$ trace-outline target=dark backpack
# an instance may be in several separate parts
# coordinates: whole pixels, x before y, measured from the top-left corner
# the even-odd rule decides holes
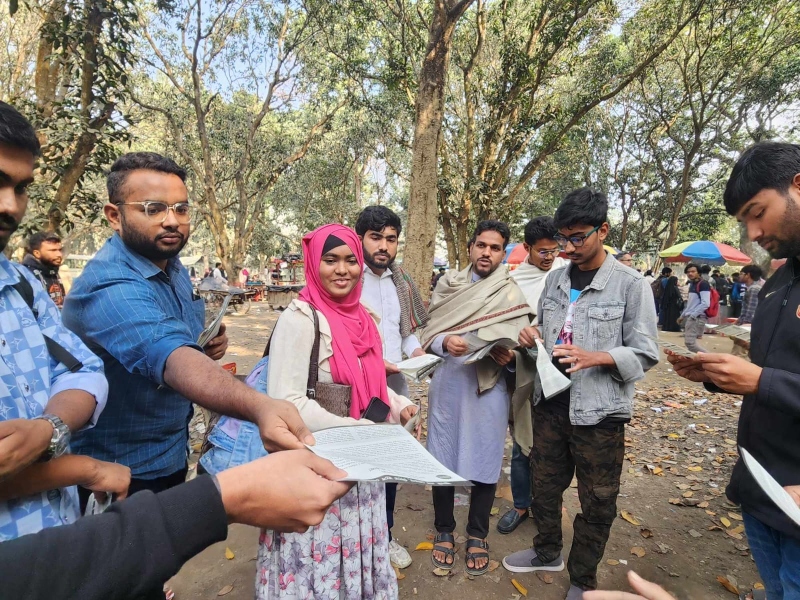
[[[659,300],[662,298],[664,290],[662,283],[663,277],[660,276],[654,280],[650,285],[655,299]]]
[[[64,364],[69,371],[74,373],[79,371],[83,368],[83,364],[67,350],[57,342],[48,336],[42,334],[48,351],[51,356],[60,363]],[[30,282],[26,279],[22,273],[19,273],[20,280],[12,286],[22,298],[33,313],[34,318],[38,323],[38,311],[35,307],[34,302],[34,292]]]

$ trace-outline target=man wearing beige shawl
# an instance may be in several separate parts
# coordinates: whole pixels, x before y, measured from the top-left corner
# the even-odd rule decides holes
[[[466,570],[469,575],[480,575],[487,571],[489,559],[487,539],[490,514],[501,469],[509,411],[511,386],[506,381],[507,376],[515,373],[517,390],[529,395],[534,375],[528,355],[495,346],[489,355],[471,364],[467,364],[469,351],[497,340],[516,340],[520,331],[530,323],[532,312],[522,292],[502,264],[510,233],[507,225],[498,221],[482,221],[477,227],[469,246],[470,266],[461,272],[449,271],[437,284],[429,309],[430,320],[420,337],[423,348],[444,358],[445,362],[435,373],[429,389],[428,449],[442,464],[473,483],[467,527]],[[433,494],[437,535],[432,559],[435,567],[451,570],[455,558],[453,533],[455,529],[453,487],[434,487]]]
[[[510,478],[513,507],[498,520],[496,528],[500,534],[510,534],[528,517],[532,500],[530,469],[530,453],[533,442],[531,407],[531,394],[525,396],[516,392],[513,399],[511,413],[513,443]],[[559,247],[554,238],[557,233],[552,216],[538,216],[527,223],[524,232],[524,246],[529,256],[510,274],[519,286],[535,315],[547,276],[554,270],[566,265],[569,261],[559,256]]]

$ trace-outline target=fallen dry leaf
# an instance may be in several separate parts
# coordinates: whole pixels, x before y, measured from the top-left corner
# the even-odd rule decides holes
[[[443,577],[447,576],[452,572],[449,570],[436,567],[432,572],[435,575],[439,577]]]
[[[734,594],[738,595],[739,591],[735,581],[733,582],[730,581],[729,578],[719,575],[718,575],[716,579],[725,589]]]
[[[645,556],[646,555],[646,551],[643,547],[635,546],[631,548],[630,553],[633,555],[635,555],[640,558]]]
[[[729,531],[729,533],[736,534],[740,534],[744,532],[744,526],[741,524]]]
[[[682,494],[683,499],[684,498],[692,498],[693,494],[693,492],[691,491],[687,491]]]
[[[538,579],[539,579],[546,584],[552,584],[554,581],[553,577],[550,573],[539,571],[537,572],[536,573]]]
[[[431,542],[421,542],[416,546],[415,551],[428,551],[433,550],[434,544]]]
[[[698,466],[691,466],[686,468],[688,469],[686,470],[693,472],[699,472],[703,470],[702,467]]]
[[[679,498],[669,498],[669,503],[675,505],[680,505],[682,504],[682,500]]]
[[[709,505],[709,504],[707,501],[702,501],[698,506],[698,507],[706,509]]]
[[[652,531],[646,528],[642,528],[641,530],[640,528],[640,534],[643,538],[648,539],[653,537],[653,535]]]
[[[220,589],[217,595],[218,596],[222,596],[226,595],[231,592],[234,588],[234,586],[230,584],[229,584]]]
[[[512,494],[510,485],[506,485],[498,489],[495,495],[496,498],[501,498],[513,503],[514,499]]]
[[[621,517],[628,522],[634,525],[639,526],[641,525],[641,522],[629,512],[624,509],[621,513]]]
[[[488,569],[489,572],[492,572],[499,568],[500,564],[499,561],[494,560],[490,560],[489,562]]]
[[[490,512],[491,515],[495,516],[499,514],[499,507],[493,507]]]
[[[739,514],[737,513],[729,512],[727,513],[730,518],[738,521],[742,521],[743,517]]]
[[[605,562],[607,562],[607,564],[612,566],[616,566],[620,564],[618,560],[614,559],[609,559]]]
[[[225,558],[228,560],[232,560],[236,557],[235,556],[234,552],[228,547],[226,547],[225,550]]]
[[[759,582],[757,582],[753,584],[753,589],[765,589],[763,584]]]
[[[526,588],[517,581],[515,579],[511,579],[511,582],[514,587],[522,596],[527,597],[527,588]]]
[[[720,517],[720,520],[723,525],[727,528],[731,526],[731,521],[728,519],[724,517]]]

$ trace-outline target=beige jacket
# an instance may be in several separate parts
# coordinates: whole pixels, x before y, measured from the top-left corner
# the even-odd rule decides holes
[[[277,321],[271,341],[268,380],[268,394],[274,398],[283,398],[295,404],[303,420],[312,432],[331,427],[370,423],[369,421],[337,416],[325,410],[315,401],[306,396],[309,364],[314,340],[314,328],[313,317],[310,307],[306,302],[297,299],[292,301]],[[325,383],[333,383],[329,360],[332,355],[332,336],[329,324],[325,316],[317,310],[320,332],[320,344],[318,381]],[[391,411],[388,421],[392,423],[400,423],[400,411],[414,403],[387,388]]]

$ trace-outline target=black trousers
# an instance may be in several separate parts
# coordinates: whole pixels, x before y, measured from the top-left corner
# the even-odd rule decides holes
[[[132,478],[129,487],[128,496],[140,491],[148,490],[157,493],[164,491],[185,482],[188,471],[188,465],[173,474],[153,479],[142,479]],[[162,585],[157,588],[152,590],[144,595],[138,597],[136,600],[164,600],[165,596]],[[91,491],[79,486],[78,489],[81,512],[82,514],[85,510]]]
[[[386,509],[387,523],[389,535],[389,541],[392,542],[392,530],[394,523],[394,514],[398,483],[385,483],[386,497]]]
[[[466,531],[468,536],[483,539],[488,537],[490,516],[497,485],[477,482],[472,482],[470,503]],[[438,533],[454,533],[456,526],[454,514],[454,504],[455,486],[437,486],[432,489],[435,517],[435,528]]]

